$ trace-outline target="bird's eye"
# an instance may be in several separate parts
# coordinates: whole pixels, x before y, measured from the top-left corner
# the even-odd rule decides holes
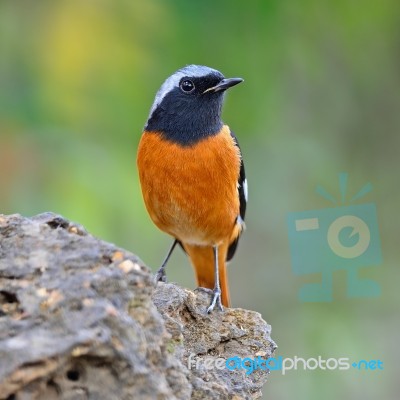
[[[188,93],[192,93],[190,92],[194,91],[195,87],[194,83],[190,80],[184,80],[180,83],[180,87],[183,92]]]

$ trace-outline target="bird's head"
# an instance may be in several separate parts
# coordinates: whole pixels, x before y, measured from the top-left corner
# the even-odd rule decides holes
[[[225,78],[221,72],[205,66],[189,65],[173,73],[162,85],[157,93],[145,127],[145,131],[158,131],[168,139],[184,145],[190,145],[205,137],[218,133],[222,126],[221,111],[225,90],[243,81],[241,78]]]

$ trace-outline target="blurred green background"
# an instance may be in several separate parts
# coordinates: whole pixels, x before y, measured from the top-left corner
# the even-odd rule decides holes
[[[242,76],[246,82],[228,93],[223,116],[240,139],[250,187],[246,231],[229,270],[234,306],[257,310],[272,326],[272,336],[279,345],[277,354],[286,357],[347,357],[353,359],[381,359],[384,364],[384,371],[289,371],[285,376],[273,371],[264,390],[265,399],[396,399],[400,388],[396,364],[399,358],[399,248],[400,50],[400,4],[398,0],[330,1],[307,0],[297,1],[278,0],[245,2],[236,0],[211,1],[155,0],[0,1],[0,212],[30,215],[52,210],[84,225],[91,233],[137,253],[153,270],[159,266],[172,240],[152,225],[142,202],[135,161],[137,145],[156,91],[167,76],[187,63],[199,63],[219,69],[227,76]],[[375,202],[377,206],[384,262],[379,268],[364,268],[361,276],[379,281],[383,292],[379,298],[353,299],[346,298],[346,276],[342,270],[334,275],[335,300],[331,303],[301,303],[297,297],[298,290],[305,282],[318,282],[318,275],[298,277],[292,273],[286,223],[286,213],[332,206],[314,191],[319,184],[339,198],[338,172],[349,172],[349,192],[352,196],[368,181],[375,189],[357,203]],[[178,250],[169,264],[169,279],[194,288],[193,273],[185,256]]]

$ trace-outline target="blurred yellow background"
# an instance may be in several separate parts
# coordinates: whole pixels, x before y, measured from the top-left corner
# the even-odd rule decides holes
[[[265,399],[398,399],[397,362],[399,358],[399,270],[398,266],[400,142],[400,4],[397,0],[331,1],[304,0],[300,2],[278,0],[245,2],[241,1],[128,0],[12,1],[0,1],[0,212],[31,215],[50,210],[84,225],[91,233],[137,253],[154,271],[160,264],[172,240],[152,225],[142,201],[135,161],[137,145],[156,91],[164,80],[179,67],[193,63],[207,65],[223,72],[227,77],[240,76],[246,81],[228,93],[223,116],[238,136],[244,156],[249,184],[247,229],[229,269],[233,306],[257,310],[272,326],[272,336],[279,345],[277,354],[286,357],[348,357],[352,359],[381,359],[384,364],[384,371],[290,371],[284,376],[274,370],[264,390]],[[364,269],[361,276],[379,281],[383,294],[377,298],[347,299],[345,271],[334,274],[334,301],[330,303],[301,303],[296,296],[303,283],[319,281],[318,275],[298,277],[292,273],[286,222],[287,213],[332,206],[314,191],[319,184],[339,198],[338,172],[349,172],[349,191],[353,195],[368,181],[375,189],[358,202],[376,202],[384,262],[379,268]],[[169,279],[191,288],[195,285],[188,259],[178,250],[169,264]]]

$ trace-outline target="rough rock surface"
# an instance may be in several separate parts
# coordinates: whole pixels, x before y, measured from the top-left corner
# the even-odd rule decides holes
[[[32,218],[0,215],[0,399],[16,400],[35,399],[106,399],[250,399],[259,397],[268,375],[266,371],[258,371],[246,375],[246,370],[207,369],[206,357],[214,363],[217,358],[271,356],[276,346],[270,337],[270,326],[255,312],[238,309],[228,309],[223,312],[215,311],[209,315],[205,312],[210,300],[209,295],[201,290],[189,291],[172,284],[160,284],[155,288],[150,271],[135,255],[90,235],[80,226],[52,213],[45,213]],[[188,358],[192,353],[193,366],[188,369]]]

